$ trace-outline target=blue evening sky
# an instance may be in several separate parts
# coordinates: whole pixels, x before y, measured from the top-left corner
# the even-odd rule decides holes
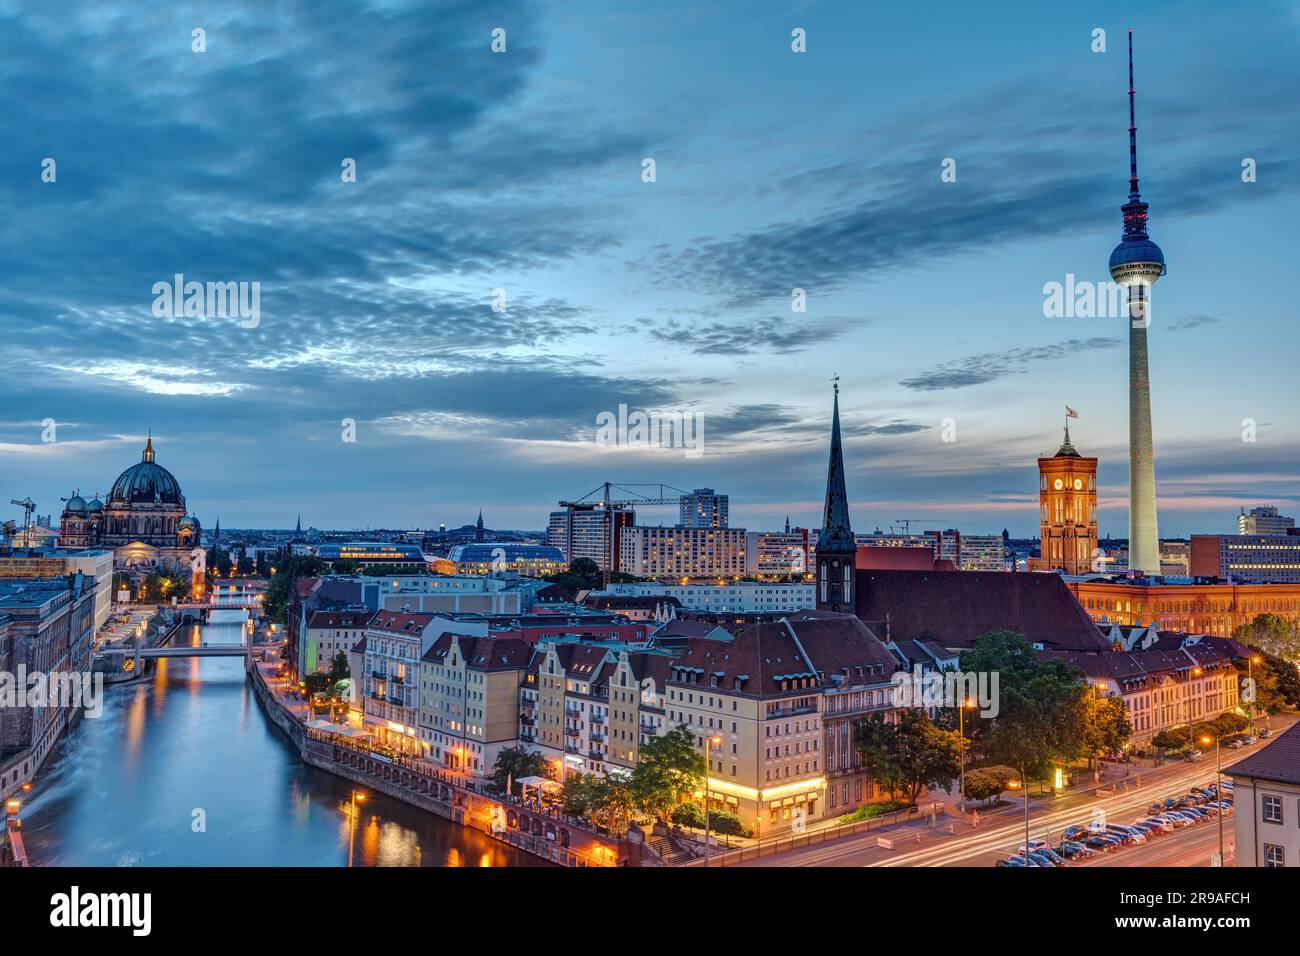
[[[1300,430],[1296,420],[1296,225],[1300,220],[1300,10],[1295,3],[889,4],[846,2],[374,2],[0,4],[0,500],[31,495],[45,514],[74,489],[102,492],[139,454],[147,429],[204,525],[345,527],[461,525],[483,510],[488,526],[540,528],[557,499],[581,496],[605,480],[713,487],[731,495],[733,525],[818,524],[824,487],[832,375],[840,375],[852,517],[857,531],[911,517],[972,532],[1037,530],[1035,456],[1057,447],[1065,404],[1080,411],[1071,433],[1081,452],[1100,457],[1101,532],[1126,533],[1127,366],[1124,319],[1043,317],[1044,283],[1104,280],[1127,188],[1126,28],[1135,28],[1141,189],[1170,270],[1156,288],[1151,370],[1162,535],[1228,530],[1239,506],[1299,504]],[[624,405],[702,414],[704,450],[598,447],[596,416]],[[261,282],[260,319],[154,317],[152,286],[178,273],[191,280]],[[357,183],[339,181],[344,157],[357,160]],[[807,312],[790,311],[792,288],[807,289]],[[207,52],[191,52],[192,28],[206,29]],[[807,53],[790,51],[794,28],[807,30]],[[957,160],[957,182],[940,181],[943,159]],[[43,158],[57,160],[57,181],[41,182]],[[1245,157],[1257,160],[1257,182],[1241,182]],[[1106,29],[1107,52],[1090,50],[1095,27]],[[506,30],[506,53],[489,49],[495,27]],[[643,158],[655,159],[657,181],[642,182]],[[45,419],[57,421],[57,442],[41,442]],[[356,442],[341,441],[344,418],[356,421]],[[1257,424],[1255,443],[1240,440],[1245,418]],[[492,311],[493,289],[505,290],[506,311]]]

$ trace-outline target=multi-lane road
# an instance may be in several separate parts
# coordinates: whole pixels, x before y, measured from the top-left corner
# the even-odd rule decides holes
[[[1024,816],[1004,805],[997,813],[985,813],[977,828],[953,816],[939,816],[939,826],[931,828],[920,822],[748,861],[743,866],[991,866],[1000,858],[1013,854],[1025,838]],[[1144,815],[1152,802],[1184,794],[1192,787],[1215,781],[1215,767],[1212,753],[1196,763],[1176,762],[1158,768],[1132,769],[1125,790],[1065,793],[1059,796],[1030,800],[1030,838],[1043,839],[1055,845],[1066,827],[1086,824],[1102,813],[1111,822],[1130,823]],[[1082,861],[1080,865],[1111,866],[1209,866],[1218,848],[1218,821],[1214,818],[1152,838],[1142,845],[1129,846]],[[1222,755],[1225,767],[1277,739],[1276,735],[1251,747]],[[1225,848],[1230,861],[1233,842],[1233,816],[1224,817]],[[877,838],[883,835],[893,841],[893,850],[877,846]]]

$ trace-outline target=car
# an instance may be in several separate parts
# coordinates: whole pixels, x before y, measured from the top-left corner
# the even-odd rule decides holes
[[[1172,831],[1174,825],[1169,821],[1160,819],[1159,817],[1146,817],[1137,822],[1139,824],[1144,824],[1151,827],[1154,832],[1161,833],[1166,833]]]
[[[1081,841],[1085,846],[1095,851],[1107,852],[1115,848],[1120,845],[1119,841],[1115,838],[1094,834],[1086,837]]]
[[[1182,812],[1192,815],[1198,819],[1208,818],[1209,814],[1204,808],[1195,806],[1193,807],[1183,808]]]
[[[1064,856],[1058,853],[1049,846],[1034,852],[1031,856],[1036,857],[1040,855],[1046,858],[1057,866],[1063,865],[1067,862]]]
[[[1192,825],[1193,820],[1174,811],[1170,811],[1159,815],[1158,819],[1167,820],[1176,827],[1183,827]]]
[[[1259,738],[1265,738],[1270,737],[1272,733],[1271,729],[1266,727],[1259,731]]]
[[[1082,826],[1071,826],[1066,828],[1062,832],[1062,839],[1068,841],[1076,841],[1089,832]]]
[[[1188,762],[1194,762],[1201,759],[1203,755],[1201,751],[1195,749],[1190,751],[1184,756],[1184,760]]]
[[[1176,809],[1178,806],[1178,801],[1174,798],[1166,798],[1163,802],[1163,806],[1166,811]]]
[[[1095,856],[1096,851],[1091,849],[1082,842],[1075,840],[1065,840],[1060,843],[1056,849],[1058,854],[1068,859],[1080,859]]]
[[[1025,860],[1021,857],[1013,856],[997,860],[996,867],[1007,867],[1011,868],[1020,867],[1026,867]]]
[[[1242,741],[1247,745],[1252,745],[1257,742],[1257,738],[1252,735],[1247,735]]]
[[[1045,850],[1041,850],[1030,853],[1030,862],[1041,866],[1054,868],[1058,865],[1064,865],[1064,861],[1058,864],[1048,856]]]
[[[1030,854],[1037,850],[1050,847],[1046,840],[1039,839],[1030,839],[1028,842]],[[1023,855],[1025,851],[1025,844],[1021,843],[1015,852]]]
[[[1146,842],[1146,834],[1135,827],[1129,825],[1117,824],[1111,824],[1109,829],[1122,835],[1126,834],[1130,837],[1132,842],[1141,844]]]
[[[1159,829],[1155,826],[1140,820],[1128,825],[1132,828],[1136,829],[1145,836],[1149,837],[1163,831]]]
[[[1238,739],[1233,741],[1228,745],[1230,749],[1234,749],[1232,750],[1241,749],[1244,747],[1242,740]]]

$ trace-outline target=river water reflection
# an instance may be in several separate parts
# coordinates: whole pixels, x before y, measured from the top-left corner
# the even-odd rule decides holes
[[[107,688],[103,717],[81,721],[37,777],[22,814],[28,852],[36,865],[117,866],[347,866],[351,841],[354,866],[535,866],[544,863],[485,836],[376,793],[368,793],[353,819],[350,782],[303,764],[296,751],[266,717],[246,683],[240,658],[160,659],[156,673],[144,683]],[[234,643],[240,639],[244,612],[214,610],[212,622],[183,636],[188,643]]]

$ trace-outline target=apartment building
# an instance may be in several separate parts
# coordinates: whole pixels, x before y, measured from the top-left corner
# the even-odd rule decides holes
[[[635,576],[677,579],[718,579],[742,577],[746,571],[746,530],[741,528],[711,527],[637,527],[624,528],[619,538],[620,558],[619,569]]]
[[[702,612],[725,613],[792,612],[814,608],[816,600],[814,584],[769,583],[741,582],[725,584],[686,584],[667,582],[644,582],[612,584],[605,590],[593,593],[588,600],[597,595],[675,598],[681,608]]]
[[[531,741],[562,774],[572,771],[603,774],[608,760],[608,686],[603,673],[623,645],[584,642],[576,638],[545,639],[536,645],[522,697],[521,734],[527,730],[531,735]]]
[[[17,680],[20,673],[45,676],[47,686],[90,672],[95,616],[95,593],[92,580],[79,573],[63,578],[12,579],[0,581],[0,670]],[[0,706],[0,797],[11,795],[34,776],[66,728],[78,720],[80,710],[34,696],[20,706]]]
[[[520,687],[534,652],[528,643],[517,637],[477,636],[444,632],[433,643],[421,658],[418,730],[423,757],[444,767],[482,778],[490,774],[501,749],[517,744],[520,725]]]
[[[1087,653],[1041,650],[1040,657],[1060,659],[1080,669],[1098,694],[1121,697],[1128,711],[1132,728],[1130,743],[1137,749],[1149,749],[1153,737],[1165,730],[1209,720],[1240,705],[1239,675],[1226,642],[1208,642],[1171,649]]]
[[[401,752],[417,755],[423,751],[419,737],[418,722],[420,667],[422,658],[443,630],[433,627],[434,615],[384,611],[377,611],[367,626],[365,634],[363,720],[379,741]]]
[[[608,740],[605,773],[628,775],[637,763],[641,746],[667,731],[665,700],[672,653],[661,649],[618,650],[602,672],[599,685],[607,702]]]
[[[665,704],[667,727],[687,724],[695,734],[700,749],[710,739],[707,787],[710,805],[729,809],[760,833],[797,829],[831,815],[828,790],[827,723],[836,735],[836,784],[850,783],[847,803],[838,790],[834,816],[869,798],[873,787],[840,744],[841,734],[848,745],[851,724],[872,704],[855,695],[884,689],[897,664],[875,635],[856,617],[825,612],[807,612],[777,621],[754,624],[731,641],[691,637],[680,656],[671,661]],[[828,689],[833,692],[835,713],[827,715]]]
[[[301,629],[299,656],[303,674],[329,672],[333,661],[338,654],[349,655],[365,635],[375,612],[362,608],[340,610],[317,610],[309,612],[305,624]],[[361,674],[354,673],[353,677],[359,679]]]
[[[781,531],[751,531],[746,533],[746,575],[762,578],[782,577],[790,575],[801,575],[809,573],[809,537],[807,529],[791,529]]]

